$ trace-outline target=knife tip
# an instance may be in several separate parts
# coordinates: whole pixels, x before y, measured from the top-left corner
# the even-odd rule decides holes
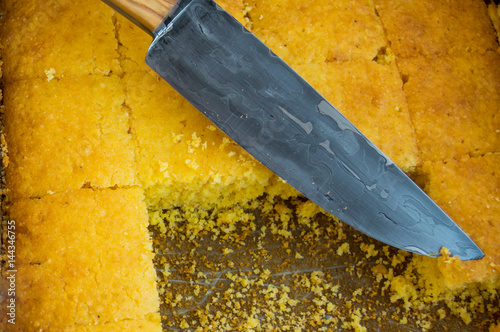
[[[471,241],[472,245],[467,248],[456,248],[451,250],[443,246],[439,251],[427,251],[415,246],[407,246],[402,249],[414,253],[435,258],[441,257],[448,258],[458,257],[461,261],[476,260],[482,259],[485,255],[481,249],[473,242]]]
[[[476,260],[482,259],[485,255],[481,249],[471,240],[472,245],[471,246],[467,248],[463,248],[460,252],[452,251],[445,247],[441,248],[440,252],[439,252],[438,256],[443,256],[445,259],[448,258],[458,257],[461,261]]]

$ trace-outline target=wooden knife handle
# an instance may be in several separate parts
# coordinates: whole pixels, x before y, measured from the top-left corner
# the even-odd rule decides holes
[[[177,0],[103,0],[105,3],[118,10],[127,17],[139,25],[141,25],[152,32],[157,28],[177,2]]]

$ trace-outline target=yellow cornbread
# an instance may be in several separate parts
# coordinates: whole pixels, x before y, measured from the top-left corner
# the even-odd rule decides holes
[[[347,1],[337,1],[327,4],[305,3],[301,1],[287,1],[277,5],[274,1],[256,0],[248,14],[252,19],[252,31],[334,105],[370,139],[404,170],[410,171],[418,164],[419,160],[413,129],[402,89],[401,80],[384,34],[382,23],[376,14],[372,2],[363,0]],[[389,129],[393,132],[391,136],[382,134]]]
[[[85,189],[50,195],[35,200],[27,199],[16,200],[11,206],[10,218],[16,221],[17,237],[16,254],[18,314],[16,325],[6,325],[23,331],[46,330],[60,330],[77,326],[102,325],[120,321],[146,320],[158,327],[158,300],[155,284],[155,272],[151,263],[153,256],[147,226],[147,215],[141,188],[96,191]]]
[[[417,135],[418,144],[424,161],[443,161],[450,158],[458,159],[467,154],[476,156],[491,152],[500,152],[500,118],[497,111],[500,106],[500,96],[498,92],[500,88],[500,68],[498,64],[500,60],[500,55],[495,52],[486,52],[485,54],[471,53],[461,55],[405,58],[398,59],[399,67],[406,82],[404,88],[410,111]]]
[[[53,68],[57,76],[81,75],[94,73],[107,75],[111,72],[119,72],[117,46],[112,19],[113,10],[98,1],[90,0],[79,1],[77,6],[73,1],[66,0],[30,1],[14,1],[8,0],[2,2],[0,6],[4,16],[2,28],[2,55],[4,63],[4,82],[33,78],[45,78],[45,71]]]
[[[293,67],[296,64],[319,63],[362,59],[371,60],[376,57],[381,48],[387,47],[387,41],[384,35],[383,27],[374,10],[371,0],[338,1],[317,3],[294,0],[277,3],[271,0],[256,0],[251,3],[252,10],[248,12],[252,22],[252,31],[277,54]]]
[[[339,222],[320,221],[321,210],[267,170],[209,122],[143,63],[151,37],[98,1],[86,0],[75,4],[67,0],[5,0],[0,3],[0,42],[4,68],[4,122],[10,161],[6,168],[8,220],[16,221],[17,315],[15,330],[117,331],[160,331],[159,304],[164,328],[204,331],[325,331],[342,329],[363,330],[454,330],[440,321],[446,316],[460,327],[483,330],[498,323],[500,186],[498,94],[500,67],[494,31],[483,1],[411,1],[355,0],[302,2],[294,0],[218,1],[327,98],[431,195],[485,251],[486,259],[465,263],[446,256],[438,260],[394,251],[378,243],[367,243],[358,233]],[[156,287],[147,217],[155,234],[156,254]],[[269,219],[267,224],[251,213],[254,209]],[[430,313],[440,304],[437,321]],[[362,267],[366,265],[370,275],[362,275]],[[0,292],[0,301],[11,298]],[[4,321],[5,301],[0,310]]]
[[[395,54],[404,57],[451,54],[467,52],[476,52],[483,53],[488,50],[494,50],[498,48],[491,22],[488,17],[487,8],[484,1],[472,0],[425,1],[374,0],[375,7],[384,25],[388,39]]]
[[[11,146],[10,153],[11,167],[7,168],[7,180],[10,184],[9,188],[13,197],[41,197],[51,192],[61,192],[87,187],[131,186],[137,183],[135,165],[134,144],[129,133],[128,113],[122,107],[125,97],[125,89],[119,78],[115,76],[108,77],[91,75],[83,75],[49,80],[43,79],[22,80],[5,85],[5,117],[12,120],[5,122],[5,130],[10,141],[17,142]]]

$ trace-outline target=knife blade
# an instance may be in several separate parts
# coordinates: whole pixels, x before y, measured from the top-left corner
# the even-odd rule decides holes
[[[104,0],[155,37],[146,56],[146,63],[218,127],[259,161],[305,196],[339,219],[367,235],[392,246],[411,252],[432,257],[438,257],[442,248],[447,248],[452,256],[457,256],[462,260],[480,259],[484,255],[474,242],[403,172],[333,106],[258,39],[212,0]]]

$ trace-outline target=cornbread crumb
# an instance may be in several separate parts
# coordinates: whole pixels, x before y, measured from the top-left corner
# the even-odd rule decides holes
[[[49,82],[53,79],[55,78],[55,70],[54,68],[50,68],[50,69],[45,70],[45,73],[47,77],[47,81],[49,81]]]
[[[350,254],[349,243],[345,242],[337,249],[337,255],[341,256],[345,253],[346,253]]]

